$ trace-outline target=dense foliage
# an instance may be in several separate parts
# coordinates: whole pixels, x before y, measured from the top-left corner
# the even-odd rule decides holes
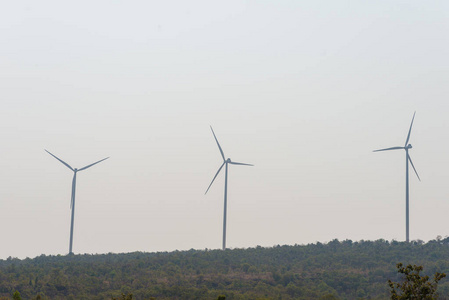
[[[389,299],[388,279],[399,282],[403,279],[397,272],[396,263],[424,265],[425,275],[440,272],[449,273],[449,239],[440,239],[425,243],[417,241],[410,243],[383,240],[353,242],[349,240],[341,241],[335,240],[325,244],[320,243],[307,245],[277,246],[270,248],[259,247],[246,249],[220,250],[203,250],[177,251],[169,253],[143,253],[88,255],[48,256],[42,255],[33,259],[22,260],[11,258],[0,260],[0,299],[11,299],[17,290],[23,299],[34,299],[38,296],[42,299],[110,299],[132,294],[134,299],[216,299],[221,295],[225,295],[227,300],[236,299]],[[449,283],[442,279],[438,288],[440,299],[449,299]]]
[[[446,276],[446,274],[437,272],[435,273],[432,282],[427,274],[423,276],[419,273],[424,270],[422,266],[412,265],[403,266],[402,262],[397,264],[397,266],[399,273],[404,275],[405,277],[403,281],[399,283],[388,280],[392,300],[420,299],[427,300],[433,300],[438,298],[437,288],[438,282]]]

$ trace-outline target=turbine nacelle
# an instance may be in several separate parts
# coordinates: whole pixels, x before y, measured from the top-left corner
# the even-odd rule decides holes
[[[413,145],[409,144],[404,148],[407,150],[412,148],[412,146]]]
[[[230,158],[229,158],[225,161],[228,163],[232,162]]]

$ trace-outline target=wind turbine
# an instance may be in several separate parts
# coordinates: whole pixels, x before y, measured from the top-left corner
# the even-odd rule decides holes
[[[220,172],[224,165],[226,165],[225,170],[225,179],[224,200],[224,206],[223,227],[223,244],[222,249],[225,250],[226,248],[226,229],[227,207],[227,188],[228,168],[228,164],[237,165],[253,166],[252,164],[248,164],[244,163],[234,162],[229,158],[226,159],[223,151],[218,141],[212,128],[211,126],[211,129],[221,154],[223,161],[222,165],[219,168],[212,181],[206,191],[205,193],[206,195],[208,191],[216,178]]]
[[[408,144],[413,123],[416,112],[413,115],[413,116],[407,137],[404,147],[393,147],[384,149],[374,150],[373,152],[385,151],[392,150],[397,150],[401,149],[405,150],[406,154],[406,242],[409,242],[409,161],[414,171],[420,182],[420,178],[414,166],[408,151],[412,148],[412,144]]]
[[[44,150],[63,164],[67,167],[74,172],[74,174],[72,182],[72,189],[70,207],[72,211],[71,214],[71,222],[70,237],[69,254],[73,254],[72,250],[73,238],[74,217],[75,203],[75,198],[76,180],[77,172],[82,171],[109,158],[109,157],[103,159],[91,164],[79,169],[75,168],[73,168],[68,164],[54,155],[48,151],[44,149]]]

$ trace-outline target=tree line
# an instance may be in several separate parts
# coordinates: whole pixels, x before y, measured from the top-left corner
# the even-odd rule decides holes
[[[5,260],[0,260],[0,299],[12,299],[16,291],[24,299],[121,299],[127,295],[132,295],[132,299],[217,299],[221,297],[228,299],[386,299],[390,297],[390,289],[388,281],[401,282],[401,274],[397,272],[397,263],[424,266],[423,275],[432,275],[436,273],[449,273],[449,238],[443,239],[439,238],[428,242],[416,241],[409,243],[383,240],[369,241],[334,240],[330,242],[304,245],[264,247],[224,250],[197,250],[149,253],[138,252],[122,254],[113,254],[50,256],[42,255],[32,259],[28,258],[22,260],[11,257]],[[437,288],[441,299],[449,299],[449,283],[442,279]]]

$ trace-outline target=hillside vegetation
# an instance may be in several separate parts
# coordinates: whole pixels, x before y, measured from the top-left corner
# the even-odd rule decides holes
[[[319,243],[315,244],[227,250],[197,250],[156,253],[141,253],[89,255],[51,256],[42,255],[33,259],[22,260],[11,258],[0,260],[0,299],[12,299],[14,291],[19,291],[23,299],[35,299],[38,295],[43,299],[108,299],[121,297],[122,294],[133,294],[133,299],[216,299],[223,294],[227,299],[388,299],[389,295],[388,280],[401,281],[396,268],[396,263],[423,265],[425,274],[430,275],[440,271],[449,274],[449,238],[427,242],[365,241],[353,242],[349,240],[342,241],[334,240],[326,244]],[[440,299],[449,299],[449,280],[443,279],[439,286]]]

